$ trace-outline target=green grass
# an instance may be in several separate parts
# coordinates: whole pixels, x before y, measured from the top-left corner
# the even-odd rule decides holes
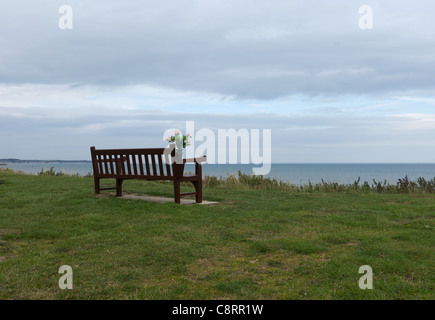
[[[427,192],[411,193],[362,191],[324,192],[318,191],[306,192],[275,188],[270,190],[252,189],[235,185],[231,187],[220,184],[204,187],[204,199],[221,202],[215,206],[182,206],[172,203],[160,204],[109,197],[96,197],[93,193],[93,179],[88,177],[39,175],[35,176],[12,173],[2,170],[0,176],[0,299],[370,299],[434,299],[434,243],[435,195]],[[124,191],[129,193],[173,196],[172,184],[140,181],[125,181]],[[358,288],[359,268],[363,265],[371,265],[374,276],[374,290],[362,290]],[[73,268],[74,290],[61,290],[58,286],[60,265],[69,265]]]

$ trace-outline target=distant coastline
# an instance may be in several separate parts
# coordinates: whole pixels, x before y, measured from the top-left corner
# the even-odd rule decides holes
[[[0,165],[5,165],[8,163],[56,163],[60,164],[65,163],[89,163],[92,161],[86,160],[25,160],[10,158],[8,159],[0,159]]]
[[[361,184],[365,181],[372,183],[373,179],[383,182],[385,180],[391,184],[397,183],[398,179],[402,179],[406,176],[411,180],[416,181],[419,177],[423,177],[428,181],[434,179],[435,175],[435,163],[427,164],[278,164],[276,163],[271,165],[271,172],[266,177],[279,180],[284,182],[288,181],[296,185],[302,185],[311,183],[336,182],[342,184],[348,184],[353,183],[360,178]],[[59,160],[56,164],[48,160],[37,160],[37,162],[30,160],[19,160],[22,162],[7,163],[7,166],[0,166],[0,169],[9,169],[31,174],[38,174],[42,171],[48,171],[53,170],[67,174],[85,176],[93,172],[92,161],[80,160]],[[229,175],[238,176],[239,169],[244,174],[252,175],[253,164],[204,164],[202,171],[204,176],[225,177]],[[193,170],[190,166],[187,170]],[[2,162],[9,159],[2,159]]]

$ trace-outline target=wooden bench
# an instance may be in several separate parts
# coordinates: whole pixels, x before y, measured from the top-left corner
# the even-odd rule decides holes
[[[90,148],[93,167],[94,177],[95,193],[99,194],[101,190],[105,190],[116,189],[116,196],[122,196],[122,184],[124,180],[133,179],[156,180],[169,180],[174,182],[174,197],[175,203],[180,203],[180,197],[187,195],[196,195],[196,203],[202,203],[202,169],[201,162],[206,161],[206,156],[192,159],[183,159],[182,164],[175,163],[175,149],[168,153],[168,148],[125,149],[97,149],[93,146]],[[195,188],[195,192],[180,193],[180,182],[190,181]],[[100,188],[100,180],[104,178],[112,178],[116,179],[116,187]],[[188,162],[195,162],[195,174],[184,174],[184,164]]]

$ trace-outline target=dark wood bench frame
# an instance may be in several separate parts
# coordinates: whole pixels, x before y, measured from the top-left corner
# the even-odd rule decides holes
[[[174,182],[174,197],[175,203],[180,203],[180,197],[187,195],[195,195],[196,203],[202,203],[202,168],[201,163],[206,161],[206,156],[190,159],[183,159],[181,164],[175,163],[175,150],[166,148],[125,149],[96,149],[93,145],[90,149],[93,166],[95,193],[99,194],[101,190],[107,190],[116,189],[116,194],[118,197],[122,196],[122,184],[124,180],[133,179],[156,180],[169,180]],[[188,181],[191,182],[195,188],[195,192],[181,193],[180,188],[180,183]],[[100,188],[100,179],[111,178],[116,179],[116,187]],[[183,174],[184,164],[188,162],[195,162],[195,174]]]

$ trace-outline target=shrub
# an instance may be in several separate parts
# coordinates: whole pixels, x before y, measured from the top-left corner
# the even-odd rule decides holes
[[[313,184],[310,180],[306,185],[296,185],[280,180],[245,174],[239,170],[237,176],[231,174],[226,177],[205,176],[203,183],[204,187],[214,188],[237,189],[244,189],[273,190],[293,192],[305,192],[309,193],[316,192],[372,192],[381,193],[385,192],[394,193],[399,193],[403,192],[410,193],[435,193],[435,178],[428,181],[421,177],[415,182],[409,180],[407,176],[402,179],[398,179],[397,184],[389,184],[386,180],[377,182],[374,178],[372,184],[366,181],[361,183],[360,177],[351,184],[342,184],[335,182],[325,182],[322,178],[320,183]]]

